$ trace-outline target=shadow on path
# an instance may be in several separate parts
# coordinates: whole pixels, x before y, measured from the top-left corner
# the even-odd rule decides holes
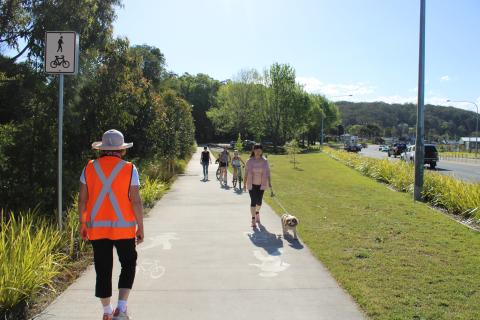
[[[292,235],[288,233],[283,236],[283,237],[289,244],[289,246],[295,249],[300,250],[304,248],[303,244],[297,239],[294,239]]]
[[[247,234],[250,240],[255,246],[263,249],[270,255],[276,256],[281,255],[280,248],[283,248],[283,242],[281,236],[269,232],[264,226],[260,224],[259,228],[254,228],[252,232]]]

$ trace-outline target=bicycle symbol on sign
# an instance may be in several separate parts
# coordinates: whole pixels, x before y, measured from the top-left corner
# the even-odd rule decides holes
[[[50,62],[50,66],[51,68],[55,68],[61,66],[66,69],[67,68],[69,68],[70,64],[70,62],[66,60],[65,61],[64,55],[59,55],[61,56],[55,56],[55,60]]]

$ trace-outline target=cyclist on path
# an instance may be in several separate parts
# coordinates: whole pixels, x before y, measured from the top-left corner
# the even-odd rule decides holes
[[[101,299],[103,310],[103,320],[126,320],[130,319],[127,313],[127,301],[135,278],[137,255],[136,246],[144,240],[143,208],[139,190],[140,184],[138,172],[134,164],[121,159],[126,153],[126,149],[132,147],[134,143],[124,143],[124,138],[122,133],[116,130],[109,130],[103,134],[102,141],[93,143],[92,148],[100,150],[100,157],[94,160],[90,160],[82,171],[78,204],[80,219],[80,231],[82,239],[89,240],[93,248],[96,277],[95,296]],[[119,294],[117,307],[114,311],[111,304],[112,287],[113,248],[115,246],[121,265],[121,271],[118,283]]]
[[[228,163],[230,162],[231,158],[227,148],[228,147],[224,147],[217,160],[219,162],[220,172],[220,182],[221,186],[222,184],[226,187],[228,186],[227,177],[227,173]]]
[[[232,159],[233,175],[233,180],[237,179],[238,173],[239,173],[238,170],[241,170],[241,166],[242,164],[245,165],[245,163],[241,158],[238,150],[234,150],[234,155]]]

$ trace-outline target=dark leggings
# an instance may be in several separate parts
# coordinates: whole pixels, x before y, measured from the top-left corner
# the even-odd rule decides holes
[[[259,189],[262,187],[259,185],[252,185],[252,189],[248,191],[251,199],[251,207],[261,206],[262,205],[262,201],[264,192],[264,190]]]
[[[118,289],[131,289],[135,278],[137,254],[135,247],[135,239],[110,240],[110,239],[91,240],[94,253],[94,262],[96,273],[96,279],[95,296],[99,298],[108,298],[112,296],[112,280],[113,258],[113,247],[115,247],[121,264],[121,271],[118,284]]]

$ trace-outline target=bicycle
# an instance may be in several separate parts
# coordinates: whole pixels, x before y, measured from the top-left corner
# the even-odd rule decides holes
[[[64,68],[69,68],[70,64],[70,62],[66,60],[65,61],[64,55],[60,55],[62,56],[55,56],[55,60],[50,62],[50,66],[51,68],[55,68],[59,66],[61,66]]]
[[[221,170],[219,165],[216,171],[216,178],[219,182],[221,178]],[[219,164],[218,158],[215,162],[215,164]]]
[[[239,185],[239,190],[243,189],[242,188],[242,183],[243,179],[242,174],[242,166],[237,166],[236,165],[237,175],[233,177],[232,184],[233,182],[233,187],[235,188],[237,184],[237,180]]]
[[[223,174],[220,166],[219,166],[216,172],[216,176],[217,180],[221,182],[226,185],[227,185],[227,181],[226,178],[224,182],[223,178]],[[223,168],[225,169],[224,170],[228,173],[228,166]]]

